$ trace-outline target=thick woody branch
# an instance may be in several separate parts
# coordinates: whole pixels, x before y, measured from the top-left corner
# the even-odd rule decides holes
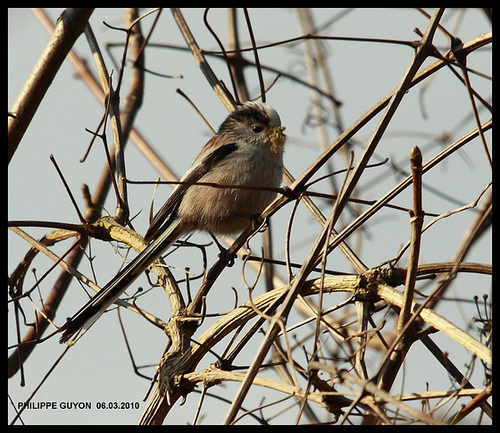
[[[8,122],[8,161],[10,161],[42,100],[64,60],[75,42],[84,30],[94,8],[68,8],[62,13],[57,22],[54,32],[33,69],[18,97],[9,111]]]

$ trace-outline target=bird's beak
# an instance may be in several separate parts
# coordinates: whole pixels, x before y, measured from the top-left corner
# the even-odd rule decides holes
[[[285,127],[281,126],[277,126],[279,127],[274,128],[270,136],[270,139],[271,145],[270,149],[273,154],[281,154],[283,151],[284,146],[286,138],[286,136],[283,131],[285,130]]]

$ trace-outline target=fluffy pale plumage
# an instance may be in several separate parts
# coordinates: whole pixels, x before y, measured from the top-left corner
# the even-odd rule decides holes
[[[155,260],[182,235],[198,230],[219,234],[239,233],[251,224],[251,219],[260,213],[276,197],[276,192],[271,190],[280,186],[283,169],[283,150],[286,137],[278,113],[269,105],[257,102],[246,102],[232,112],[221,125],[216,135],[209,140],[170,196],[154,217],[145,237],[150,244],[61,328],[63,332],[60,341],[73,344],[151,263]],[[207,183],[212,186],[202,185],[196,183]]]

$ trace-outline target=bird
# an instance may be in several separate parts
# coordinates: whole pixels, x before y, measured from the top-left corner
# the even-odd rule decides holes
[[[197,231],[209,232],[212,236],[234,234],[243,231],[251,225],[254,218],[262,212],[275,198],[283,176],[283,157],[286,138],[279,114],[266,102],[246,101],[234,109],[221,124],[216,133],[204,146],[189,169],[153,218],[144,238],[149,245],[141,252],[79,310],[59,328],[61,344],[73,345],[121,295],[150,265],[182,236]]]

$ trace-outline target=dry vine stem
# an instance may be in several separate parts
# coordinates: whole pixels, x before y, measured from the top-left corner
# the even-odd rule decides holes
[[[491,43],[491,33],[482,35],[444,56],[436,55],[437,59],[421,70],[422,61],[435,54],[432,39],[444,10],[435,10],[419,43],[415,43],[415,56],[397,88],[372,107],[328,146],[323,129],[317,128],[325,150],[296,180],[290,177],[284,194],[268,207],[256,222],[261,224],[288,202],[300,200],[323,228],[301,269],[290,283],[282,282],[276,275],[272,280],[273,289],[232,310],[198,336],[192,337],[204,318],[204,299],[231,257],[242,247],[254,230],[249,229],[232,244],[227,252],[209,271],[193,301],[185,304],[178,288],[168,275],[161,276],[160,281],[165,287],[173,313],[168,323],[150,316],[168,335],[170,341],[158,367],[158,384],[139,422],[146,424],[160,424],[179,398],[183,398],[199,383],[209,386],[228,380],[242,382],[241,390],[236,396],[226,418],[227,423],[233,423],[245,397],[246,390],[253,385],[264,386],[293,396],[301,406],[297,420],[308,402],[322,405],[326,410],[338,415],[340,409],[350,406],[372,411],[384,422],[390,422],[379,402],[383,402],[423,423],[438,423],[428,414],[402,403],[408,397],[388,395],[389,389],[376,389],[375,380],[371,381],[363,367],[365,346],[369,333],[385,338],[376,324],[369,330],[373,303],[380,308],[386,303],[401,315],[397,328],[399,334],[418,311],[418,320],[429,325],[427,331],[440,331],[486,363],[491,363],[491,350],[432,309],[432,300],[424,307],[413,299],[413,288],[416,276],[434,273],[477,272],[492,272],[481,264],[462,263],[462,256],[454,263],[433,263],[429,265],[418,265],[418,253],[413,235],[419,236],[421,229],[412,223],[411,257],[407,268],[369,269],[346,244],[347,239],[381,208],[414,182],[416,177],[409,176],[352,221],[339,223],[363,172],[406,92],[450,63],[456,64],[453,56],[464,57],[484,45]],[[283,335],[286,343],[290,335],[285,327],[289,312],[298,299],[305,305],[304,314],[317,321],[316,333],[330,319],[321,308],[324,296],[336,292],[345,292],[353,295],[341,306],[354,302],[360,306],[358,334],[354,335],[355,370],[359,378],[313,358],[320,343],[316,336],[313,356],[303,377],[308,381],[307,387],[300,386],[296,378],[302,373],[290,350],[285,348],[280,356],[287,364],[282,367],[292,376],[289,382],[271,380],[257,374],[271,346],[278,347],[277,335]],[[321,168],[329,164],[337,150],[346,150],[350,139],[382,110],[384,111],[360,158],[348,173],[344,185],[328,217],[324,217],[307,193],[308,185]],[[197,372],[198,365],[213,347],[232,332],[237,336],[240,328],[260,314],[270,320],[268,332],[247,372],[243,374],[225,370],[227,366],[231,367],[236,355],[221,355],[221,365],[203,366]],[[172,14],[192,54],[207,80],[229,111],[234,105],[233,98],[211,68],[182,15],[179,9],[173,9]],[[337,245],[354,269],[355,275],[337,275],[311,280],[311,272]],[[492,127],[491,119],[480,123],[476,112],[476,128],[449,145],[440,153],[418,169],[420,177],[474,138],[480,136],[484,143],[484,133]],[[133,245],[134,233],[106,218],[90,226],[102,228],[110,238]],[[75,267],[56,256],[41,243],[15,227],[17,233],[73,275],[78,275]],[[313,63],[322,61],[317,39],[310,39],[313,54],[308,50],[304,53],[309,59],[312,88],[317,87]],[[235,348],[228,345],[226,350],[238,351],[263,322],[256,321]],[[488,391],[461,389],[456,394],[481,399],[489,398]],[[242,69],[230,64],[236,71],[238,93],[249,95],[243,81]],[[353,384],[354,394],[336,392],[334,388],[342,381]],[[301,11],[302,26],[307,33],[315,31],[306,11]],[[330,380],[318,384],[316,374],[320,369],[331,374]],[[116,145],[125,138],[119,136],[120,127],[115,121],[124,121],[115,117],[113,129]],[[463,417],[478,403],[471,401],[470,405],[452,419]],[[475,95],[466,76],[464,82],[472,100]],[[328,83],[326,92],[319,88],[315,95],[333,94]],[[406,279],[405,292],[394,289]],[[119,182],[123,181],[125,174],[124,167],[119,169]],[[109,86],[110,82],[106,71],[102,86]],[[345,332],[356,332],[355,327],[346,324]],[[101,98],[112,91],[108,88],[104,91],[98,89]],[[120,300],[116,304],[139,310]],[[118,107],[109,106],[109,110],[119,114]],[[314,295],[318,300],[318,308],[310,298]],[[142,241],[139,236],[136,249],[140,250]],[[158,170],[165,170],[161,163],[156,162]],[[143,78],[137,77],[134,82],[142,84]],[[131,138],[139,136],[132,129]],[[344,227],[335,231],[334,224]],[[423,392],[421,398],[432,398]],[[418,215],[419,205],[413,211]],[[163,267],[155,266],[160,273]]]
[[[231,332],[255,317],[258,311],[266,311],[277,301],[282,300],[289,291],[289,287],[285,286],[271,291],[257,297],[227,314],[205,332],[183,353],[171,353],[162,360],[161,368],[169,371],[168,381],[164,382],[164,389],[157,387],[140,421],[141,424],[160,424],[177,399],[190,391],[202,373],[190,373],[210,349],[214,345]],[[382,299],[390,305],[401,308],[403,304],[403,294],[386,283],[386,279],[395,285],[404,284],[406,269],[372,269],[361,275],[332,276],[305,282],[300,292],[301,296],[317,295],[321,289],[324,293],[345,292],[353,293],[363,298]],[[492,362],[491,350],[462,330],[432,310],[425,308],[420,313],[420,317],[435,329],[441,331],[488,363]],[[464,263],[458,268],[465,270],[480,270],[481,266]],[[412,312],[418,308],[419,302],[412,301]],[[446,269],[442,264],[437,264],[430,269]],[[233,376],[233,380],[243,381],[244,375]],[[285,392],[292,391],[291,387],[287,390],[280,387],[276,388]],[[424,266],[421,272],[429,272],[430,268]],[[483,272],[491,272],[491,268],[483,268]],[[345,404],[345,400],[341,399],[341,403]],[[315,401],[314,394],[311,398]]]

